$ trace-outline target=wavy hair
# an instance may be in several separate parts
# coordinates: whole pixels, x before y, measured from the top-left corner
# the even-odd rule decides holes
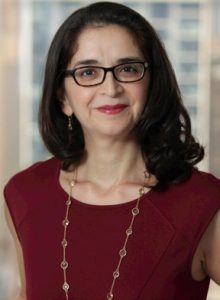
[[[149,64],[150,82],[146,105],[138,123],[134,129],[138,143],[141,148],[146,167],[151,174],[155,175],[158,181],[157,187],[162,187],[172,183],[182,182],[190,177],[195,164],[202,160],[204,153],[204,148],[193,138],[191,130],[191,123],[188,113],[183,104],[175,74],[164,47],[156,32],[149,22],[138,13],[130,8],[118,3],[106,2],[98,2],[79,9],[69,16],[56,33],[49,50],[46,63],[43,90],[39,113],[39,127],[42,138],[48,150],[56,157],[62,161],[62,170],[69,170],[71,166],[80,163],[86,150],[81,126],[77,119],[73,117],[73,131],[67,131],[67,118],[62,111],[60,96],[62,92],[63,83],[62,72],[66,67],[77,49],[77,40],[82,31],[88,27],[102,25],[115,24],[127,28],[134,37],[146,60]]]

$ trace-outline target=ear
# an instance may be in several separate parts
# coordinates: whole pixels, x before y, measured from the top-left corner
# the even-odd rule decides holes
[[[70,102],[66,95],[64,95],[64,97],[60,100],[61,104],[61,108],[64,114],[68,116],[72,116],[73,114],[73,110]]]
[[[73,111],[69,100],[67,96],[63,87],[62,87],[58,89],[57,93],[57,97],[60,104],[61,109],[64,114],[68,116],[71,116],[73,113]]]

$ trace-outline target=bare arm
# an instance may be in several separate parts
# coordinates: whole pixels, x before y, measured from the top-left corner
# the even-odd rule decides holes
[[[21,246],[19,241],[17,237],[16,230],[15,230],[13,222],[11,218],[10,213],[6,204],[5,205],[4,209],[5,211],[5,217],[10,231],[12,235],[13,239],[15,243],[16,250],[18,262],[20,277],[21,282],[21,286],[17,293],[17,294],[14,300],[27,300],[25,290],[26,290],[25,277],[24,267],[23,256]]]
[[[206,272],[210,277],[213,281],[215,281],[219,286],[220,284],[220,210],[219,210],[208,227],[203,237],[202,245],[204,256],[204,265]]]

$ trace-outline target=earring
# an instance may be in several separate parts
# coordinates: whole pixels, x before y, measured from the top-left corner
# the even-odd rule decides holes
[[[149,187],[149,180],[151,176],[149,172],[146,170],[144,172],[145,183],[144,184],[145,187]]]
[[[150,173],[146,170],[145,169],[144,174],[145,179],[149,179],[150,177]]]
[[[70,116],[68,116],[68,130],[71,131],[73,130],[72,123],[72,117]]]

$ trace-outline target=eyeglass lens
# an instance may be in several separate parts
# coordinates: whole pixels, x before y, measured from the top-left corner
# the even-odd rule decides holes
[[[81,67],[75,70],[74,75],[76,80],[78,84],[87,86],[91,85],[95,85],[100,83],[103,82],[105,75],[106,72],[104,68],[100,67],[91,66],[87,66],[85,67]],[[137,62],[131,63],[121,64],[117,66],[114,67],[112,71],[114,73],[114,77],[119,81],[124,82],[131,82],[136,81],[141,79],[144,73],[144,65],[141,63]]]

